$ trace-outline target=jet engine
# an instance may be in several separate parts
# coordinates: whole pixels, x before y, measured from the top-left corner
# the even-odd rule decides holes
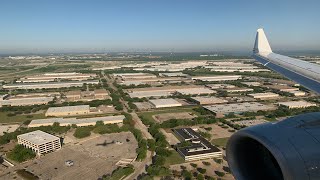
[[[320,180],[320,112],[316,113],[311,113],[294,116],[279,122],[263,124],[242,129],[231,136],[228,142],[226,150],[226,156],[231,172],[237,180]]]

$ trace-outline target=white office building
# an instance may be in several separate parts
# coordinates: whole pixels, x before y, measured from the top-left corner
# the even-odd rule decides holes
[[[31,149],[39,155],[55,151],[61,149],[61,145],[60,138],[44,132],[39,130],[35,131],[23,134],[17,136],[18,142],[18,144],[20,144],[26,147]]]

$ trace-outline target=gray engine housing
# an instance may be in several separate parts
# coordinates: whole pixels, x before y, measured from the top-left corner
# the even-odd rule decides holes
[[[320,180],[320,112],[315,113],[311,113],[295,116],[276,123],[268,123],[242,129],[231,136],[228,142],[226,152],[227,160],[231,171],[237,180],[262,180],[266,179],[281,180]]]

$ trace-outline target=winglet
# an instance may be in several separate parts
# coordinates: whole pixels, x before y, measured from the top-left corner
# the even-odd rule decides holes
[[[270,46],[266,36],[263,29],[261,28],[257,30],[257,32],[254,46],[253,53],[271,53],[272,51],[272,50]]]

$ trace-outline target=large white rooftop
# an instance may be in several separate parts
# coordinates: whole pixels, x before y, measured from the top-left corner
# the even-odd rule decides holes
[[[183,105],[181,103],[171,98],[167,98],[169,99],[159,99],[149,100],[151,103],[157,107],[163,106],[166,105],[179,106]]]
[[[220,98],[209,96],[211,97],[205,96],[207,97],[201,96],[197,96],[199,97],[192,97],[192,99],[193,99],[201,104],[219,104],[228,102],[229,101]]]
[[[139,91],[137,92],[132,92],[128,93],[131,98],[135,98],[135,97],[139,98],[146,97],[155,97],[168,96],[172,94],[171,92],[165,91]]]
[[[116,116],[106,116],[102,117],[84,118],[79,119],[75,118],[52,118],[42,119],[32,120],[29,125],[31,127],[36,125],[40,125],[42,124],[46,125],[48,124],[52,124],[56,122],[63,126],[68,125],[76,124],[77,125],[94,123],[98,121],[106,122],[107,121],[124,120],[126,116],[122,115],[118,115]]]
[[[48,108],[47,113],[57,113],[72,112],[83,111],[87,111],[91,108],[90,107],[89,105],[79,105],[77,106],[70,106],[56,107],[52,107]]]
[[[249,112],[263,110],[261,111],[270,110],[274,108],[273,106],[265,105],[260,103],[254,102],[245,102],[243,103],[225,104],[215,105],[205,106],[203,107],[207,109],[210,111],[217,113],[228,113],[235,112],[233,113]]]
[[[275,93],[269,92],[265,92],[267,93],[256,93],[248,94],[248,96],[251,96],[256,98],[265,97],[277,97],[280,95]]]
[[[191,88],[189,89],[178,89],[177,92],[183,94],[187,95],[202,94],[209,94],[216,93],[216,91],[208,89],[209,88]]]
[[[193,77],[191,78],[195,80],[208,81],[220,81],[235,80],[241,79],[243,77],[240,75],[217,75],[215,76],[199,76]]]
[[[293,108],[306,107],[316,106],[318,104],[308,102],[306,101],[290,101],[286,102],[280,102],[277,104]]]
[[[18,134],[18,138],[21,138],[30,142],[38,145],[53,141],[59,139],[59,137],[54,136],[45,132],[38,130],[36,131],[35,131],[19,135]]]

